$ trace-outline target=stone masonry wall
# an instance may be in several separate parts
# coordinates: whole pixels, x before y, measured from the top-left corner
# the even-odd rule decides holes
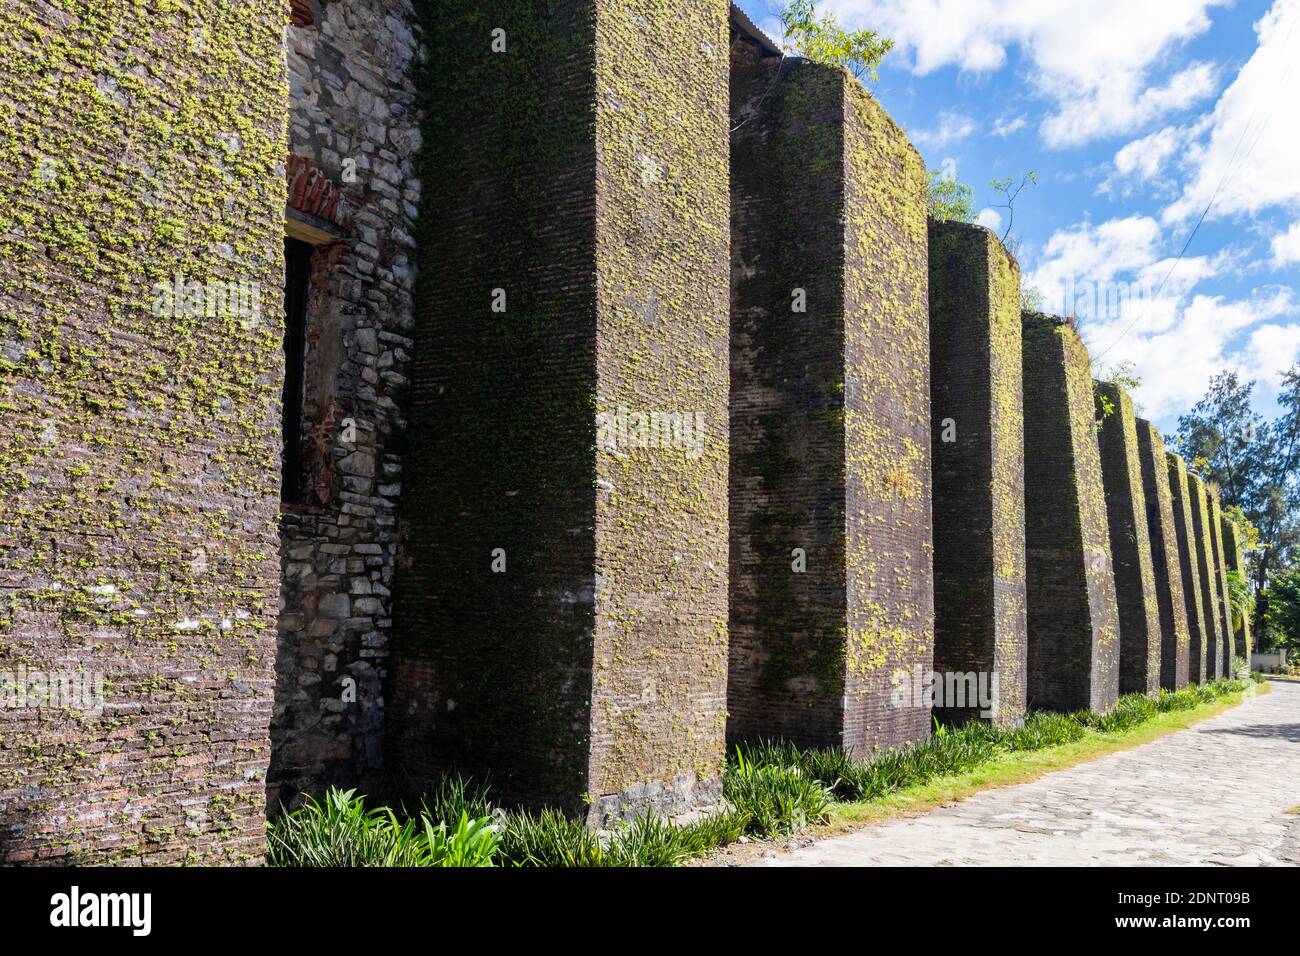
[[[0,434],[0,672],[63,676],[92,684],[84,698],[30,698],[26,707],[0,709],[0,860],[10,863],[249,863],[263,858],[279,566],[276,548],[279,472],[286,85],[281,41],[288,3],[14,0],[0,6],[0,188],[0,254],[8,265],[0,282],[0,405],[7,425]]]
[[[1132,402],[1126,391],[1113,383],[1098,382],[1096,388],[1099,399],[1109,405],[1110,411],[1102,418],[1099,443],[1119,616],[1120,638],[1120,693],[1156,693],[1160,686],[1161,626],[1137,431]]]
[[[1226,568],[1248,578],[1242,557],[1241,536],[1236,524],[1225,515],[1221,519],[1221,529],[1225,550]],[[1235,632],[1235,653],[1249,664],[1252,642],[1251,640],[1249,614],[1244,614]]]
[[[732,46],[732,140],[731,645],[728,736],[738,739],[781,736],[809,746],[841,746],[855,755],[921,738],[929,731],[928,706],[891,699],[894,674],[931,670],[932,624],[928,340],[923,165],[903,134],[858,83],[836,69],[769,56],[741,39]]]
[[[397,503],[402,481],[399,447],[412,337],[413,225],[421,190],[414,166],[419,143],[412,62],[417,50],[409,0],[335,0],[316,4],[314,23],[285,30],[290,87],[290,154],[310,164],[338,195],[337,236],[321,236],[312,256],[311,294],[308,305],[302,501],[285,505],[281,528],[282,591],[272,765],[267,793],[272,807],[335,784],[374,793],[382,768],[385,666],[392,623]]]
[[[1118,697],[1119,624],[1094,411],[1093,389],[1087,352],[1072,325],[1054,317],[1025,312],[1023,335],[1025,413],[1025,461],[1028,648],[1027,661],[1028,706],[1044,709],[1109,711]]]
[[[1164,443],[1159,431],[1148,420],[1136,419],[1136,427],[1161,634],[1160,669],[1160,685],[1162,689],[1177,690],[1186,687],[1188,682],[1188,632],[1187,609],[1183,592],[1177,532]]]
[[[719,800],[725,712],[727,545],[727,4],[721,0],[590,0],[547,8],[517,0],[431,4],[426,24],[430,67],[421,80],[426,117],[417,327],[410,428],[405,442],[401,548],[390,669],[386,770],[396,787],[418,789],[450,767],[490,778],[498,798],[587,814],[591,821],[649,806],[670,813]],[[651,413],[680,415],[676,434],[650,433]]]
[[[1199,595],[1202,607],[1204,635],[1199,664],[1194,647],[1189,669],[1193,672],[1201,672],[1203,680],[1213,680],[1220,676],[1223,630],[1215,596],[1218,591],[1217,574],[1209,531],[1209,515],[1208,498],[1204,482],[1198,476],[1189,473],[1189,498],[1192,508],[1194,545],[1200,588]]]
[[[931,386],[935,571],[935,673],[996,673],[999,690],[993,718],[1002,724],[1024,718],[1026,641],[1022,352],[1018,266],[987,229],[953,222],[929,222]],[[959,720],[979,714],[979,706],[961,708],[951,705],[935,711],[944,719]]]
[[[1188,678],[1190,682],[1203,683],[1206,676],[1204,651],[1207,625],[1201,593],[1201,580],[1193,520],[1193,499],[1186,465],[1181,456],[1167,452],[1169,478],[1175,522],[1179,560],[1188,626]]]

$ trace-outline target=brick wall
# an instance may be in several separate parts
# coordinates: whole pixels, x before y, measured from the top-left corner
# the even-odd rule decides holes
[[[1202,606],[1204,637],[1200,650],[1200,662],[1194,646],[1189,669],[1194,674],[1200,672],[1202,680],[1214,680],[1219,676],[1222,664],[1223,625],[1216,600],[1217,586],[1217,572],[1209,530],[1209,511],[1207,490],[1202,479],[1189,473],[1189,500],[1191,505],[1195,555],[1198,569],[1199,588],[1198,595]]]
[[[17,0],[0,12],[0,108],[8,129],[1,166],[0,252],[10,267],[0,281],[0,400],[6,423],[0,443],[0,670],[103,676],[102,709],[0,709],[0,859],[10,862],[255,863],[262,858],[279,570],[276,550],[282,321],[285,101],[282,31],[289,14],[286,2],[185,4]]]
[[[844,486],[843,373],[842,141],[836,130],[843,115],[842,86],[837,75],[809,64],[764,56],[744,42],[733,46],[731,76],[732,299],[730,429],[730,663],[728,679],[728,735],[738,740],[777,735],[820,747],[842,744],[845,683],[843,632],[846,623],[843,516]],[[799,159],[826,174],[807,177]],[[805,309],[796,312],[795,289],[803,290]],[[795,570],[796,548],[804,555],[804,571]]]
[[[1221,520],[1221,529],[1223,536],[1227,569],[1234,571],[1248,579],[1241,552],[1241,535],[1235,523],[1225,516]],[[1244,614],[1235,632],[1235,653],[1249,664],[1252,644],[1251,638],[1249,614]]]
[[[1188,680],[1200,684],[1206,677],[1204,648],[1207,640],[1207,626],[1202,598],[1202,586],[1193,519],[1194,501],[1186,465],[1181,456],[1167,452],[1168,471],[1177,540],[1179,561],[1188,627]]]
[[[726,664],[727,254],[726,2],[595,0],[542,11],[533,3],[500,1],[435,9],[428,24],[431,68],[424,77],[427,151],[411,423],[408,434],[386,759],[394,783],[419,786],[450,766],[491,777],[498,797],[602,816],[648,805],[670,812],[718,800],[722,759]],[[670,447],[637,447],[645,421],[626,418],[653,412],[697,416],[705,429]],[[504,30],[505,52],[492,53],[493,29]],[[598,434],[598,414],[612,429]]]
[[[1102,419],[1099,442],[1120,627],[1120,693],[1157,693],[1160,683],[1161,624],[1148,522],[1146,493],[1143,484],[1137,429],[1131,398],[1124,389],[1112,383],[1098,382],[1096,388],[1100,400],[1108,404],[1110,411]]]
[[[848,633],[844,740],[851,754],[924,740],[932,727],[928,702],[899,701],[892,696],[898,676],[932,670],[934,637],[926,181],[924,162],[904,133],[859,82],[844,75],[845,235],[844,422],[846,462],[845,508]]]
[[[290,85],[290,153],[298,173],[290,202],[307,213],[289,224],[299,235],[316,228],[308,309],[302,500],[285,506],[281,529],[283,580],[272,762],[267,795],[273,808],[332,784],[374,792],[382,769],[385,670],[392,619],[397,506],[402,484],[400,449],[409,358],[412,352],[413,222],[421,191],[414,164],[419,143],[412,64],[417,49],[409,0],[350,0],[323,4],[312,24],[286,28],[286,48]]]
[[[1160,666],[1160,687],[1169,690],[1183,689],[1188,684],[1188,618],[1183,590],[1178,538],[1170,480],[1163,440],[1159,432],[1148,420],[1136,419],[1136,428],[1161,635]]]
[[[1025,312],[1023,334],[1025,417],[1025,456],[1028,653],[1028,706],[1056,710],[1091,709],[1102,713],[1114,706],[1118,692],[1119,628],[1088,355],[1074,327],[1054,317]]]
[[[1232,667],[1235,657],[1240,656],[1240,650],[1236,647],[1227,577],[1227,564],[1221,527],[1223,523],[1221,504],[1217,488],[1210,488],[1209,493],[1209,525],[1211,552],[1215,565],[1215,586],[1214,601],[1221,631],[1220,667],[1219,676],[1227,678],[1232,676]]]
[[[782,736],[806,745],[841,746],[855,754],[920,738],[929,730],[928,706],[895,703],[890,695],[894,673],[930,670],[933,626],[929,476],[927,282],[923,166],[906,138],[862,87],[842,72],[803,61],[782,61],[741,40],[732,49],[731,601],[728,735],[737,739]]]
[[[930,319],[935,588],[934,670],[939,674],[977,672],[998,676],[998,699],[993,718],[1002,724],[1023,718],[1025,703],[1026,608],[1025,601],[1023,405],[1019,271],[1015,262],[988,229],[958,223],[929,222]],[[978,713],[979,707],[936,709],[944,720],[961,720]]]

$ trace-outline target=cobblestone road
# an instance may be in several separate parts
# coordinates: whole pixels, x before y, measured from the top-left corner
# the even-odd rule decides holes
[[[961,802],[913,818],[901,819],[777,854],[759,864],[778,866],[849,865],[1300,865],[1300,816],[1284,812],[1300,804],[1300,683],[1271,682],[1271,691],[1204,722],[1142,746],[1044,776],[1033,782],[984,792]]]

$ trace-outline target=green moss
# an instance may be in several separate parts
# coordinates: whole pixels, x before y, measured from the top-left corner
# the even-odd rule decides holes
[[[53,0],[50,4],[7,3],[0,10],[0,117],[8,134],[0,138],[0,253],[14,266],[0,277],[0,404],[7,416],[0,447],[0,536],[10,544],[0,560],[14,588],[0,610],[0,659],[54,671],[82,658],[107,671],[110,709],[69,729],[52,719],[31,724],[52,742],[22,759],[22,775],[49,780],[61,804],[83,804],[86,786],[102,783],[104,751],[88,743],[121,735],[113,706],[131,709],[151,699],[139,684],[143,672],[167,683],[166,708],[201,726],[233,720],[234,701],[266,698],[274,647],[269,624],[275,612],[280,322],[287,85],[283,76],[282,29],[288,6],[218,0],[199,9],[170,2],[131,0],[100,4]],[[156,315],[153,286],[178,274],[199,282],[243,279],[260,284],[263,293],[258,321],[248,329],[236,318]],[[173,621],[199,616],[239,622],[213,652],[257,690],[234,691],[220,713],[211,707],[211,689],[186,683],[187,655],[169,647]],[[102,820],[66,827],[96,860],[96,828],[136,833],[170,809],[162,799],[142,816],[111,808]],[[212,539],[215,523],[248,547],[221,554],[210,574],[199,577],[175,552]],[[168,785],[171,792],[202,793],[224,783],[206,776]],[[200,498],[234,505],[218,515],[197,505]],[[190,43],[199,24],[209,32],[202,51]],[[185,746],[196,757],[214,750],[201,740]],[[217,448],[239,454],[235,464],[216,462]],[[257,657],[248,662],[238,642],[253,639]],[[207,840],[201,853],[216,860],[225,852]],[[242,143],[234,154],[222,142],[233,133]]]

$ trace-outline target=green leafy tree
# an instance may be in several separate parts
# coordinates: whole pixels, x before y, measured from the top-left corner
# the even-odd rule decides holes
[[[1233,504],[1225,504],[1223,511],[1223,516],[1235,525],[1238,536],[1238,542],[1244,558],[1248,560],[1254,552],[1259,551],[1260,531],[1249,519],[1239,505]]]
[[[1021,285],[1021,307],[1023,311],[1038,312],[1044,312],[1046,307],[1045,297],[1039,287],[1028,285]]]
[[[1300,363],[1283,375],[1278,402],[1284,413],[1270,423],[1254,412],[1250,402],[1254,382],[1241,382],[1235,373],[1225,371],[1213,377],[1207,395],[1178,421],[1178,443],[1183,454],[1203,476],[1219,485],[1225,506],[1236,506],[1246,520],[1245,535],[1249,541],[1252,529],[1258,531],[1251,549],[1251,574],[1256,594],[1255,628],[1262,633],[1279,620],[1269,608],[1276,595],[1271,578],[1292,568],[1300,556]]]
[[[1230,605],[1234,629],[1238,630],[1242,627],[1243,621],[1254,619],[1256,601],[1254,592],[1249,580],[1240,572],[1230,569],[1226,574]]]
[[[1179,419],[1178,433],[1182,450],[1192,467],[1220,485],[1225,502],[1245,506],[1250,499],[1251,470],[1260,451],[1256,444],[1263,419],[1252,411],[1251,398],[1254,382],[1241,382],[1236,372],[1224,371],[1212,377],[1206,394],[1188,413]]]
[[[940,169],[930,169],[927,190],[927,212],[930,217],[938,220],[955,221],[969,223],[974,221],[974,193],[972,187],[959,181],[955,177],[946,175]]]
[[[1261,644],[1261,648],[1282,646],[1300,652],[1300,567],[1293,567],[1276,575],[1262,596],[1267,599],[1264,626],[1261,630],[1265,637]]]
[[[840,27],[833,13],[818,14],[814,0],[789,0],[779,17],[785,31],[787,52],[795,53],[815,62],[845,68],[857,79],[869,75],[874,82],[878,77],[877,70],[883,59],[893,47],[893,41],[872,30],[847,31]]]
[[[1128,359],[1114,364],[1094,368],[1093,377],[1099,380],[1112,383],[1132,392],[1141,387],[1142,380],[1137,371],[1136,364]]]

